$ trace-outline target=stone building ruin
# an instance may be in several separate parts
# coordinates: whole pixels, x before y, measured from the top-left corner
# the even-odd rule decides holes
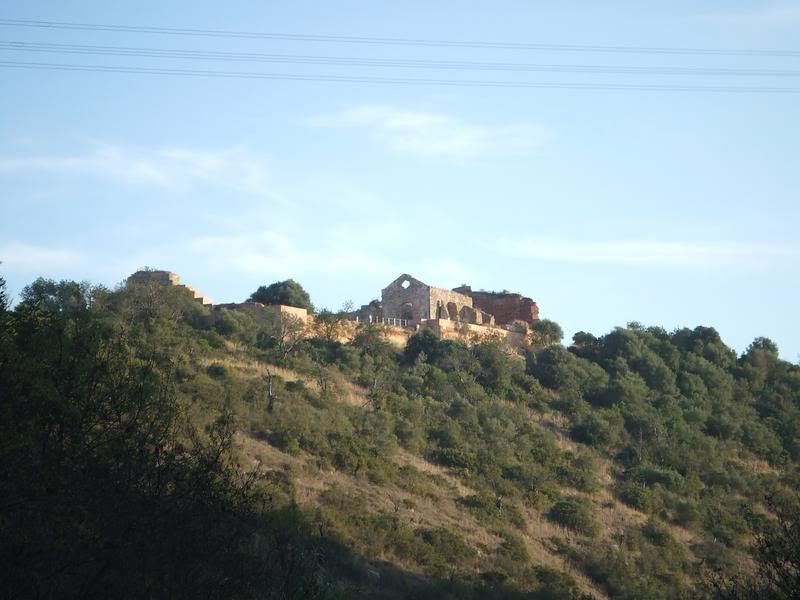
[[[479,325],[494,325],[494,320],[492,315],[474,307],[470,297],[455,291],[430,286],[407,274],[403,274],[381,291],[381,304],[383,316],[411,322],[417,322],[434,319],[446,319],[466,322]]]
[[[473,291],[470,286],[464,285],[453,290],[471,298],[475,307],[493,315],[497,325],[504,327],[516,322],[522,322],[530,325],[539,319],[539,309],[535,301],[520,294],[503,291],[499,292]]]
[[[467,284],[450,290],[429,285],[408,274],[402,274],[381,291],[381,299],[372,301],[349,315],[350,321],[343,327],[342,340],[352,339],[361,322],[378,323],[383,324],[388,341],[402,347],[410,337],[422,329],[428,329],[443,339],[485,339],[488,335],[503,339],[512,347],[525,347],[530,343],[527,335],[530,326],[539,319],[539,310],[535,301],[518,293],[474,291]],[[144,269],[130,276],[127,281],[129,285],[152,283],[180,288],[195,301],[207,307],[210,319],[221,319],[229,310],[276,311],[281,322],[300,323],[303,328],[303,336],[313,336],[317,325],[316,316],[301,308],[281,305],[266,306],[253,301],[212,305],[211,301],[196,289],[181,282],[179,276],[169,271]]]
[[[526,327],[538,320],[539,308],[533,300],[516,293],[500,292],[473,291],[470,286],[465,285],[451,290],[430,286],[408,274],[402,274],[381,291],[381,302],[363,306],[359,314],[359,318],[373,320],[380,314],[381,319],[399,320],[409,324],[419,324],[433,320],[447,320],[487,327],[496,326],[506,328],[514,325]]]
[[[185,289],[191,296],[193,300],[205,306],[212,306],[213,302],[192,286],[181,283],[179,276],[171,271],[146,269],[142,269],[129,276],[127,280],[129,283],[140,284],[151,282],[166,286],[173,286],[181,289]]]

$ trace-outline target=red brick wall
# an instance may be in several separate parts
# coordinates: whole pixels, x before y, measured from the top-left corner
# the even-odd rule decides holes
[[[495,316],[496,324],[501,326],[519,320],[531,324],[538,319],[539,308],[532,299],[515,294],[480,292],[471,292],[474,306]]]

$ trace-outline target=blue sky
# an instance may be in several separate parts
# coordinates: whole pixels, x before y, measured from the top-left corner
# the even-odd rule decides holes
[[[629,321],[668,327],[711,325],[740,352],[758,335],[771,337],[790,361],[800,358],[799,280],[800,96],[791,94],[490,88],[302,82],[0,69],[0,203],[0,269],[14,294],[37,276],[83,279],[112,286],[143,265],[173,270],[218,302],[242,300],[259,285],[292,276],[303,283],[317,306],[338,307],[348,300],[365,303],[403,271],[434,285],[514,290],[537,299],[543,316],[560,322],[569,336],[580,329],[600,334]],[[379,2],[333,2],[143,2],[131,3],[38,1],[0,7],[0,18],[307,34],[585,45],[800,50],[800,2]],[[718,56],[369,45],[0,27],[0,40],[237,52],[430,60],[614,66],[800,70],[800,57]],[[49,54],[2,50],[0,60],[338,75],[587,83],[800,86],[800,77],[737,77],[444,71],[309,65],[285,65]]]

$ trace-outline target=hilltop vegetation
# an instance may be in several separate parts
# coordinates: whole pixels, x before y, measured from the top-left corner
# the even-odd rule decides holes
[[[290,340],[268,311],[222,311],[214,317],[177,289],[144,284],[112,291],[76,283],[38,280],[25,290],[17,307],[0,306],[0,480],[4,494],[0,516],[0,579],[16,597],[102,598],[564,598],[797,597],[799,568],[800,367],[780,359],[774,343],[760,337],[739,357],[708,327],[668,331],[632,323],[600,337],[580,332],[567,347],[556,324],[544,323],[534,331],[536,346],[522,357],[509,352],[499,340],[443,341],[422,330],[401,351],[386,342],[380,326],[362,323],[351,343],[342,344],[323,327],[316,338]],[[338,316],[326,311],[324,324],[333,328]]]

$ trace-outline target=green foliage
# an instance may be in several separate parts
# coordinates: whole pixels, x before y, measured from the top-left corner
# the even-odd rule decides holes
[[[577,497],[557,501],[547,514],[548,518],[557,523],[588,537],[595,537],[599,532],[599,527],[594,517],[591,504],[579,497]]]
[[[0,306],[0,434],[1,484],[8,497],[0,517],[1,576],[30,596],[91,597],[101,588],[114,596],[320,597],[344,585],[346,597],[579,598],[578,588],[570,576],[532,564],[528,549],[531,514],[542,514],[578,534],[552,541],[575,568],[592,578],[612,598],[675,598],[689,595],[701,563],[729,578],[754,534],[762,560],[791,555],[786,531],[769,527],[794,518],[769,505],[778,518],[755,520],[742,507],[759,506],[766,491],[780,498],[800,485],[800,366],[781,361],[773,343],[759,338],[738,359],[711,327],[666,331],[633,323],[599,338],[581,331],[567,350],[554,323],[542,321],[534,349],[519,358],[498,342],[443,341],[423,329],[398,353],[379,324],[361,324],[352,343],[340,343],[337,313],[323,312],[313,339],[271,309],[209,311],[170,286],[132,284],[113,292],[81,283],[38,280],[24,291],[17,309]],[[306,479],[325,473],[350,483],[322,492],[314,518],[292,502],[309,502],[306,492],[295,493],[295,466],[247,477],[231,443],[234,430],[287,453]],[[602,531],[594,510],[600,488],[650,516],[646,526]],[[501,541],[483,546],[454,524],[425,521],[417,511],[437,512],[444,498]],[[447,469],[447,477],[405,465],[407,452]],[[667,523],[690,529],[691,548],[671,535]],[[364,573],[366,563],[381,566],[377,581]],[[402,569],[426,572],[425,584]]]
[[[313,312],[313,307],[309,295],[299,283],[292,279],[273,283],[267,286],[260,286],[249,298],[250,301],[261,303],[267,305],[284,305],[307,309]]]
[[[630,528],[615,537],[614,544],[594,544],[575,552],[575,558],[586,564],[586,573],[605,588],[611,597],[635,600],[642,598],[666,599],[689,597],[684,574],[690,567],[686,551],[659,525],[651,521],[641,530]]]
[[[640,483],[633,481],[627,481],[618,486],[617,494],[621,500],[630,506],[648,514],[652,514],[661,508],[660,498],[656,492]]]
[[[571,430],[572,437],[577,441],[599,449],[610,449],[618,446],[622,438],[623,428],[623,419],[618,412],[597,410],[578,417]]]
[[[548,346],[560,343],[563,338],[563,331],[559,324],[553,321],[546,319],[541,319],[534,322],[531,326],[531,332],[530,334],[532,343],[536,346]]]
[[[361,549],[370,554],[379,555],[391,555],[398,559],[412,561],[422,566],[428,574],[438,577],[447,576],[453,572],[455,566],[471,562],[476,557],[476,551],[464,541],[460,535],[448,529],[425,527],[413,529],[402,522],[396,514],[369,514],[364,496],[349,494],[335,487],[324,492],[321,499],[325,507],[328,524],[340,539],[360,540]]]
[[[13,331],[0,347],[0,465],[4,498],[0,520],[0,579],[15,598],[49,597],[70,598],[212,597],[243,598],[329,597],[316,557],[318,550],[300,516],[292,511],[268,511],[265,497],[256,489],[257,478],[240,472],[230,454],[234,424],[232,414],[225,410],[200,431],[183,419],[172,382],[173,364],[163,345],[175,339],[158,333],[160,311],[147,315],[147,328],[124,330],[101,308],[107,292],[83,284],[38,280],[23,292],[22,301],[12,315]]]
[[[211,377],[215,379],[224,379],[228,376],[227,370],[223,364],[215,363],[208,366],[206,370],[207,374]]]
[[[7,291],[6,282],[4,278],[0,276],[0,314],[5,313],[9,308],[10,301],[8,295]]]

